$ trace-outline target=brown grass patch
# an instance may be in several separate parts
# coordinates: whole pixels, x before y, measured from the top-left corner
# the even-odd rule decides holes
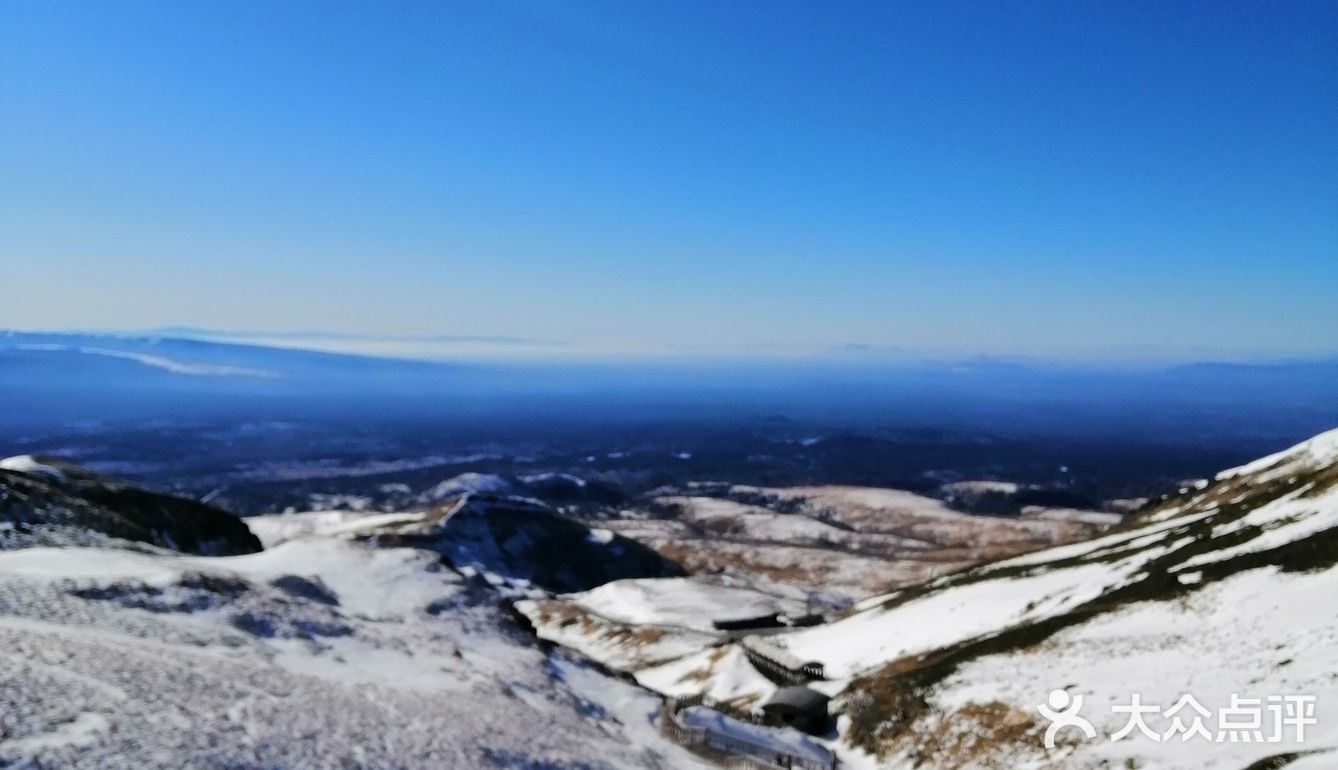
[[[703,682],[707,681],[711,678],[715,666],[723,657],[727,651],[727,647],[716,647],[709,654],[707,663],[701,667],[693,670],[686,673],[680,678],[679,682]]]

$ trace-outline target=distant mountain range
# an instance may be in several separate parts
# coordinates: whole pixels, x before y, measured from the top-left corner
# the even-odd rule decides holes
[[[1112,437],[1134,430],[1197,435],[1265,435],[1292,441],[1338,422],[1338,360],[1189,364],[1117,368],[986,358],[938,362],[901,362],[831,358],[746,360],[632,359],[570,360],[541,356],[528,361],[445,360],[317,351],[267,337],[247,343],[182,336],[147,336],[0,331],[0,396],[21,408],[0,409],[0,424],[53,424],[119,418],[366,412],[429,415],[540,415],[547,418],[624,422],[684,418],[730,419],[761,414],[840,424],[908,424]],[[554,343],[506,338],[437,338],[454,342],[557,347]]]

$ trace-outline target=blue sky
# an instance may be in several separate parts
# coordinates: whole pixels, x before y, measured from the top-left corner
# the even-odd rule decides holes
[[[1083,357],[1311,355],[1338,352],[1338,11],[1333,2],[519,3],[161,2],[10,2],[0,4],[0,327],[122,329],[185,325],[232,329],[503,336],[566,342],[578,348],[649,351],[805,351],[852,344],[920,351]]]

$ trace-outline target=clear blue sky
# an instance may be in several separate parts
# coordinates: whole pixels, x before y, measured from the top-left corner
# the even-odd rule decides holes
[[[179,324],[227,328],[516,336],[636,349],[785,350],[856,344],[961,352],[1079,355],[1299,354],[1338,351],[1338,3],[1331,2],[578,2],[9,2],[0,3],[0,327],[129,329]]]

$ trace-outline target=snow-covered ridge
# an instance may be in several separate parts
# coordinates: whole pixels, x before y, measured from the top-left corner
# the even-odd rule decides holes
[[[1338,428],[1318,435],[1297,445],[1238,467],[1221,472],[1214,479],[1219,481],[1246,476],[1257,476],[1259,481],[1266,481],[1277,475],[1328,466],[1338,463]],[[1262,476],[1266,472],[1270,475]]]
[[[884,661],[926,652],[1012,627],[1063,614],[1097,598],[1146,580],[1151,565],[1171,574],[1229,562],[1244,555],[1274,550],[1338,528],[1338,486],[1278,488],[1277,458],[1241,472],[1224,474],[1221,482],[1145,516],[1147,523],[1088,541],[1002,561],[937,581],[914,597],[893,596],[886,607],[877,606],[838,623],[778,637],[778,642],[795,650],[802,658],[825,661],[830,669],[851,677]],[[1289,464],[1290,473],[1318,468],[1313,443],[1307,442],[1277,457],[1304,458],[1304,464]]]
[[[1053,689],[1068,686],[1092,703],[1128,702],[1127,690],[1164,694],[1168,702],[1199,689],[1208,702],[1224,707],[1229,693],[1317,692],[1331,704],[1327,726],[1307,748],[1338,758],[1338,649],[1338,618],[1315,610],[1318,595],[1338,587],[1338,434],[1336,430],[1254,463],[1224,473],[1145,512],[1121,528],[1091,540],[991,563],[862,603],[858,611],[835,623],[773,635],[767,640],[801,660],[822,663],[829,681],[813,685],[844,696],[846,743],[881,754],[877,767],[908,768],[912,766],[1078,768],[1117,767],[1238,770],[1281,750],[1276,747],[1208,744],[1177,750],[1156,745],[1067,745],[1048,753],[1034,738],[1035,708]],[[638,680],[676,696],[700,692],[754,700],[765,695],[768,685],[740,672],[740,658],[713,650],[639,672]],[[945,731],[976,736],[970,748],[943,737]]]

